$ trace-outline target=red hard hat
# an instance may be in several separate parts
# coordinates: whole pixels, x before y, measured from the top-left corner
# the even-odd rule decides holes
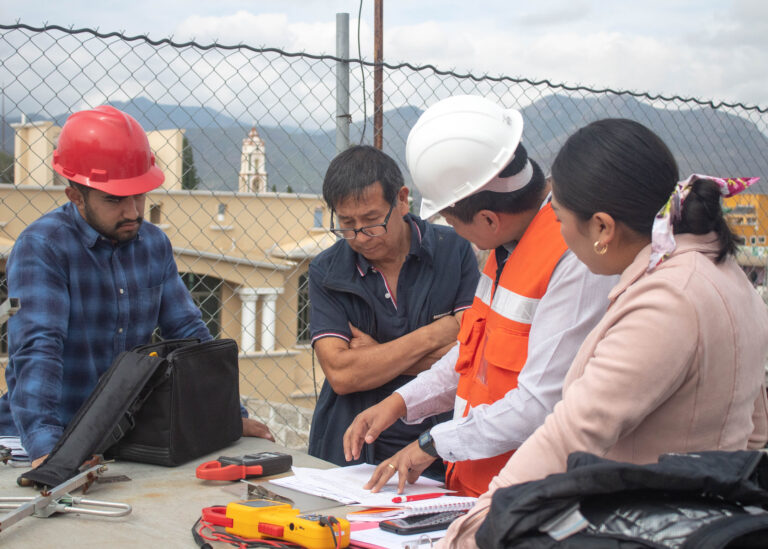
[[[101,106],[91,110],[80,111],[69,116],[60,134],[57,148],[53,154],[53,167],[55,171],[71,181],[117,196],[126,196],[144,193],[156,188],[164,182],[164,175],[157,166],[146,135],[140,124],[131,116],[111,106]]]

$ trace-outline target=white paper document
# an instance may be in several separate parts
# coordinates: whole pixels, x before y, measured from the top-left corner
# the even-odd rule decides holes
[[[393,476],[385,486],[377,493],[373,493],[363,488],[375,470],[376,466],[369,464],[360,464],[347,467],[342,467],[330,469],[322,469],[298,467],[292,467],[294,476],[285,477],[271,480],[272,483],[302,492],[335,500],[347,505],[382,506],[397,507],[392,502],[392,498],[397,495],[397,475]],[[406,483],[403,495],[411,495],[427,493],[450,493],[451,491],[444,488],[443,483],[424,477],[419,477],[418,481],[413,484]]]
[[[0,446],[3,446],[7,448],[11,451],[11,465],[20,465],[27,466],[30,460],[20,441],[20,437],[12,436],[0,436]]]

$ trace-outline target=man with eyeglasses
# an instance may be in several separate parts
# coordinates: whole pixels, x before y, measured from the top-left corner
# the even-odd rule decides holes
[[[455,344],[462,312],[471,306],[479,275],[476,259],[470,245],[449,227],[433,225],[409,213],[408,188],[404,186],[402,174],[392,158],[371,146],[355,146],[337,155],[330,164],[323,183],[323,196],[331,211],[331,231],[340,239],[311,263],[309,270],[311,312],[310,329],[313,347],[326,378],[317,403],[310,433],[309,454],[340,465],[365,462],[379,463],[401,449],[427,428],[449,418],[450,414],[433,417],[417,425],[395,422],[352,463],[345,461],[342,437],[348,426],[359,412],[381,401],[420,372],[427,369]],[[443,463],[436,463],[426,474],[443,479]]]
[[[352,459],[384,429],[395,421],[415,422],[451,409],[455,417],[423,432],[411,444],[379,465],[364,487],[378,491],[397,473],[399,492],[437,459],[447,461],[446,486],[464,495],[477,496],[487,491],[492,478],[501,470],[511,455],[544,421],[562,395],[563,379],[585,337],[597,324],[608,306],[608,294],[619,277],[595,275],[569,250],[561,234],[559,223],[550,203],[552,185],[522,144],[523,114],[484,97],[459,95],[446,98],[429,107],[414,125],[406,142],[406,159],[410,173],[422,196],[421,215],[430,216],[439,211],[456,232],[490,253],[479,282],[473,306],[464,313],[457,345],[430,369],[354,420],[344,438],[345,450]]]

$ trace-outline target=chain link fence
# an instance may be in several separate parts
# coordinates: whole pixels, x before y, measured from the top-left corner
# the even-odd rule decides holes
[[[0,142],[0,271],[17,236],[31,221],[65,201],[64,182],[49,168],[59,129],[71,112],[108,103],[133,115],[148,132],[159,164],[166,174],[166,184],[148,195],[147,219],[164,229],[172,242],[181,274],[215,337],[231,337],[239,341],[242,397],[255,416],[268,423],[281,444],[305,449],[311,415],[322,374],[308,343],[307,265],[314,256],[333,242],[326,230],[330,215],[319,194],[325,169],[336,152],[336,78],[338,67],[349,71],[350,141],[372,143],[373,64],[365,61],[245,46],[204,45],[53,26],[41,28],[0,24],[0,85],[2,89],[2,136]],[[627,117],[648,125],[664,139],[676,155],[683,175],[693,172],[725,176],[762,176],[752,194],[735,198],[726,204],[733,227],[744,242],[739,258],[754,283],[765,295],[768,227],[768,114],[764,108],[564,85],[518,78],[479,76],[405,64],[384,64],[383,148],[398,161],[410,186],[404,160],[405,138],[421,112],[435,101],[456,94],[480,94],[521,110],[526,122],[524,140],[531,156],[547,170],[564,139],[578,127],[603,117]],[[8,296],[3,274],[0,283],[0,300]],[[0,354],[8,352],[3,324]]]

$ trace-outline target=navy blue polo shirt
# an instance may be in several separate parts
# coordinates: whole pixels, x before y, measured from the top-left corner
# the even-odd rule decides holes
[[[345,240],[340,240],[317,256],[309,266],[310,328],[312,343],[324,337],[337,337],[348,341],[352,338],[348,323],[352,324],[382,343],[398,338],[447,314],[453,314],[471,306],[479,276],[476,258],[468,242],[457,235],[452,228],[430,224],[410,213],[404,217],[411,224],[411,247],[398,277],[397,300],[393,299],[384,277],[361,255],[355,252]],[[337,395],[326,380],[317,402],[310,432],[309,454],[340,465],[352,464],[344,460],[342,439],[344,431],[359,412],[379,402],[413,377],[401,375],[378,388],[345,395]],[[450,412],[411,426],[398,421],[383,433],[374,444],[366,446],[359,462],[378,463],[413,441],[427,428],[451,417]]]

